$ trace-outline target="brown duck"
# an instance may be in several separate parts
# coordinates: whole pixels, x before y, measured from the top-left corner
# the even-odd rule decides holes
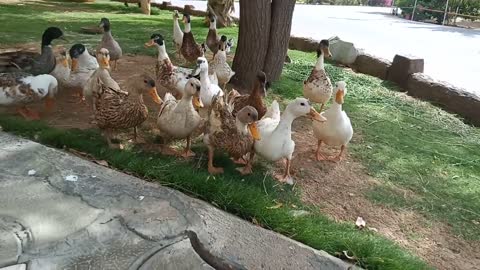
[[[266,79],[266,75],[263,71],[258,71],[256,78],[253,88],[250,94],[242,95],[234,95],[233,100],[233,104],[234,108],[233,111],[233,115],[237,115],[238,112],[243,108],[247,106],[252,106],[257,110],[259,119],[261,119],[265,114],[267,110],[264,100],[263,100],[266,94],[266,90],[268,86],[268,83]]]
[[[191,63],[196,61],[198,57],[202,57],[204,54],[204,45],[202,46],[201,44],[197,44],[193,35],[191,31],[190,16],[191,15],[185,14],[184,13],[183,20],[185,26],[184,29],[184,33],[181,50],[182,55],[185,59],[186,61]]]
[[[96,104],[95,117],[98,126],[104,133],[110,146],[112,146],[111,140],[113,130],[134,128],[134,140],[137,140],[137,127],[147,119],[148,114],[148,110],[144,103],[143,94],[148,93],[156,103],[160,104],[163,102],[158,95],[155,85],[155,81],[151,77],[146,75],[143,75],[136,79],[136,88],[131,90],[128,95],[123,91],[119,91],[104,84],[99,79],[100,90],[96,99]]]
[[[248,106],[244,108],[237,113],[236,117],[232,115],[232,109],[229,104],[224,102],[223,98],[217,94],[213,99],[213,103],[209,110],[206,134],[203,141],[207,144],[209,153],[208,158],[208,173],[215,174],[223,173],[223,168],[213,166],[214,149],[224,149],[233,159],[239,159],[252,152],[254,141],[260,139],[256,124],[258,120],[258,114],[255,108]],[[251,160],[249,159],[245,167],[237,169],[243,174],[248,174],[252,172]]]
[[[220,43],[220,38],[217,33],[216,24],[216,16],[213,14],[209,13],[208,18],[209,16],[209,30],[207,35],[206,44],[209,49],[213,54],[213,57],[215,57],[215,54],[218,52]]]

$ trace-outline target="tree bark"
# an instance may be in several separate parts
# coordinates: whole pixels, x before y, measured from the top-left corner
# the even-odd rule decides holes
[[[239,91],[244,92],[248,91],[252,88],[253,82],[258,71],[263,69],[268,48],[270,35],[271,0],[240,0],[240,25],[238,43],[233,63],[233,69],[237,74],[231,79],[230,83],[236,87]]]
[[[151,5],[150,0],[140,0],[140,5],[142,12],[143,13],[147,15],[150,15],[151,9]]]
[[[217,27],[220,28],[222,27],[231,26],[233,20],[230,14],[235,11],[234,2],[234,0],[208,0],[207,8],[207,12],[211,12],[216,15],[217,19]]]
[[[282,71],[284,62],[287,54],[293,15],[296,0],[273,0],[271,6],[271,23],[269,44],[264,65],[264,72],[266,73],[268,81],[275,81],[279,79]]]

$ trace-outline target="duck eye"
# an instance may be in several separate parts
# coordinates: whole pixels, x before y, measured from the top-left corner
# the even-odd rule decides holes
[[[305,103],[303,102],[299,104],[301,104],[301,106],[305,106]]]
[[[248,112],[248,116],[251,116],[250,112],[249,114]]]
[[[146,80],[144,80],[144,83],[148,83],[148,81]]]

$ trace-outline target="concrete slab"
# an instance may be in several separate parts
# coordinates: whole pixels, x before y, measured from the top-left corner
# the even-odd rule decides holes
[[[58,150],[0,132],[0,268],[27,262],[29,270],[58,269],[324,269],[348,269],[350,265],[321,251],[315,250],[280,235],[253,225],[218,209],[202,201],[191,198],[177,191],[105,168]],[[77,181],[67,181],[67,176],[78,176]],[[34,175],[27,175],[30,169],[37,171]]]

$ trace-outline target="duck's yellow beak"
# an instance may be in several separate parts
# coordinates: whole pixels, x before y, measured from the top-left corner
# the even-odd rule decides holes
[[[162,100],[158,95],[156,87],[152,87],[149,91],[149,93],[155,103],[160,104],[164,103],[163,102]]]
[[[110,63],[108,58],[104,57],[102,57],[101,62],[101,66],[106,69],[110,69]]]
[[[308,115],[311,119],[317,121],[321,122],[325,122],[327,119],[319,113],[312,107],[310,110],[309,114]]]
[[[47,112],[51,112],[53,108],[55,103],[55,99],[52,97],[49,96],[45,97],[45,104],[46,110]]]
[[[199,96],[195,95],[193,98],[193,105],[197,108],[203,108],[204,106],[204,105]]]
[[[338,89],[336,93],[335,98],[336,103],[341,104],[345,103],[344,102],[344,90],[342,89]]]
[[[74,58],[72,60],[72,64],[71,69],[72,71],[76,71],[78,67],[78,59]]]
[[[332,57],[332,55],[330,50],[327,46],[327,48],[322,48],[322,51],[324,55],[328,58]]]
[[[260,135],[255,121],[254,123],[248,124],[248,128],[254,140],[260,140]]]
[[[155,43],[154,39],[149,40],[147,43],[144,44],[145,47],[151,47],[155,45]]]

